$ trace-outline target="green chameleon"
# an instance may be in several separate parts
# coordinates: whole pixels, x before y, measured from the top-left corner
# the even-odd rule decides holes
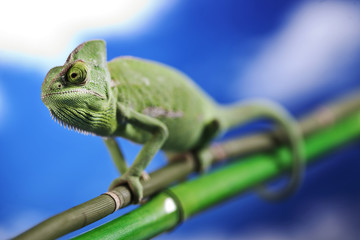
[[[265,197],[272,199],[284,198],[297,188],[301,181],[304,160],[302,148],[302,140],[298,126],[294,120],[277,104],[263,100],[242,103],[229,106],[221,106],[216,103],[188,78],[182,73],[168,66],[151,61],[132,57],[119,57],[107,63],[105,42],[101,40],[95,40],[86,42],[78,46],[69,56],[63,66],[55,67],[50,70],[46,76],[41,88],[41,98],[53,117],[66,126],[81,132],[102,136],[118,169],[122,175],[111,183],[110,189],[122,184],[128,184],[132,192],[133,202],[138,203],[143,198],[143,190],[140,179],[144,174],[144,170],[157,152],[161,149],[167,153],[172,154],[190,151],[197,154],[201,169],[206,169],[209,164],[207,157],[203,150],[218,134],[257,118],[266,118],[274,121],[281,126],[287,136],[293,160],[292,175],[287,185],[279,191],[273,191],[262,189]],[[143,145],[131,167],[127,168],[125,160],[115,138],[119,136]]]

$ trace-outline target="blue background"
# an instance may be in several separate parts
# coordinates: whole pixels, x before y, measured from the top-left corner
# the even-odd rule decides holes
[[[347,93],[360,86],[359,49],[357,45],[349,52],[344,53],[346,60],[336,59],[342,67],[327,70],[335,74],[313,77],[314,85],[302,92],[301,83],[290,79],[285,86],[271,75],[254,89],[246,86],[246,67],[253,63],[271,41],[290,20],[291,13],[302,7],[303,1],[234,0],[230,1],[179,1],[166,11],[162,12],[148,27],[136,35],[83,33],[77,37],[73,47],[83,41],[100,38],[107,42],[108,60],[120,55],[132,55],[155,60],[174,66],[187,74],[219,103],[228,103],[252,97],[268,97],[278,101],[296,116],[306,113],[329,100]],[[0,65],[0,93],[6,107],[6,115],[1,119],[0,138],[0,238],[10,237],[53,215],[96,196],[104,191],[117,174],[105,147],[100,138],[81,135],[64,129],[51,120],[49,113],[40,98],[41,83],[47,71],[36,67],[36,62],[30,66],[2,61]],[[183,238],[198,239],[266,239],[330,239],[326,236],[342,236],[346,239],[354,239],[359,236],[360,164],[358,160],[360,152],[360,142],[356,141],[324,157],[322,161],[308,169],[304,185],[296,195],[280,203],[267,203],[252,194],[237,197],[217,206],[190,219],[172,232],[161,235],[159,239],[179,239]],[[128,160],[134,159],[140,147],[120,139]],[[135,207],[131,207],[114,214],[99,222],[67,236],[74,236],[84,231],[123,214]],[[152,171],[166,162],[160,153],[147,169]],[[286,97],[270,91],[269,87],[288,90],[292,97]],[[355,7],[359,7],[357,2],[349,1]],[[293,85],[299,86],[299,91],[294,91]],[[317,7],[328,2],[319,1]],[[324,37],[324,44],[332,40]]]

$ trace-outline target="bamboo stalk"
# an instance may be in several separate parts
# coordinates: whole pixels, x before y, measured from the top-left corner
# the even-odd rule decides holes
[[[52,217],[46,220],[18,236],[14,239],[54,239],[81,228],[110,214],[118,208],[123,208],[131,203],[131,194],[129,189],[125,186],[119,186],[112,191],[111,195],[105,194],[99,196],[77,206]],[[284,141],[283,134],[279,131],[267,133],[260,133],[228,141],[213,146],[209,148],[209,153],[212,157],[214,163],[242,155],[272,149],[277,146],[278,141],[274,141],[274,136],[278,139]],[[300,122],[300,126],[304,135],[310,135],[322,129],[330,126],[340,119],[360,108],[360,98],[357,93],[340,101],[330,104],[321,110],[309,115]],[[165,188],[175,182],[183,180],[190,174],[197,170],[197,164],[194,156],[189,153],[178,157],[179,159],[156,171],[150,174],[151,180],[143,184],[144,188],[144,196],[149,196]],[[114,195],[120,201],[118,206],[114,199]]]
[[[79,236],[73,239],[79,240],[96,239],[149,239],[159,234],[170,230],[177,226],[180,222],[204,210],[230,198],[246,191],[263,182],[278,176],[283,172],[278,168],[279,160],[282,166],[289,168],[291,164],[291,155],[287,148],[282,147],[277,149],[276,153],[264,154],[258,154],[236,162],[212,173],[201,176],[197,179],[180,184],[157,195],[147,203],[133,211]],[[359,112],[330,128],[317,133],[306,139],[305,143],[307,160],[309,162],[316,160],[316,157],[329,151],[360,135]]]

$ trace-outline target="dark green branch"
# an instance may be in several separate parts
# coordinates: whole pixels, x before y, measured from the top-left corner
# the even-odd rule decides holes
[[[125,186],[120,186],[113,190],[111,194],[102,195],[52,217],[34,227],[14,239],[54,239],[81,228],[112,213],[117,207],[123,208],[131,203],[131,197],[129,189]],[[274,141],[274,137],[278,139],[283,139],[283,135],[280,130],[273,132],[256,134],[215,145],[209,148],[209,153],[212,157],[214,163],[222,160],[261,151],[272,149],[277,146],[278,141]],[[358,94],[346,99],[327,106],[321,110],[309,115],[300,122],[301,129],[304,135],[311,135],[321,129],[329,127],[341,119],[360,108],[360,99]],[[193,155],[189,154],[185,154],[178,157],[178,160],[172,162],[165,167],[150,174],[151,181],[144,183],[144,196],[149,196],[167,187],[177,181],[181,181],[196,170],[197,165]],[[260,164],[259,169],[262,169]]]

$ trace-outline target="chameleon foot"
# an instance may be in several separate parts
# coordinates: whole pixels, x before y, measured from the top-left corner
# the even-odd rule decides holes
[[[144,170],[141,174],[140,179],[144,181],[144,182],[148,182],[151,178],[149,174],[145,171]]]
[[[143,187],[140,181],[140,177],[138,176],[132,176],[125,173],[125,174],[120,177],[115,179],[111,184],[109,187],[109,190],[111,190],[116,187],[120,185],[125,185],[126,183],[129,187],[131,191],[133,199],[133,202],[137,204],[137,203],[141,202],[141,201],[143,197]]]
[[[199,151],[198,150],[196,157],[197,155],[198,165],[198,169],[201,173],[205,173],[211,166],[213,161],[213,157],[209,150],[207,149],[203,149]]]

